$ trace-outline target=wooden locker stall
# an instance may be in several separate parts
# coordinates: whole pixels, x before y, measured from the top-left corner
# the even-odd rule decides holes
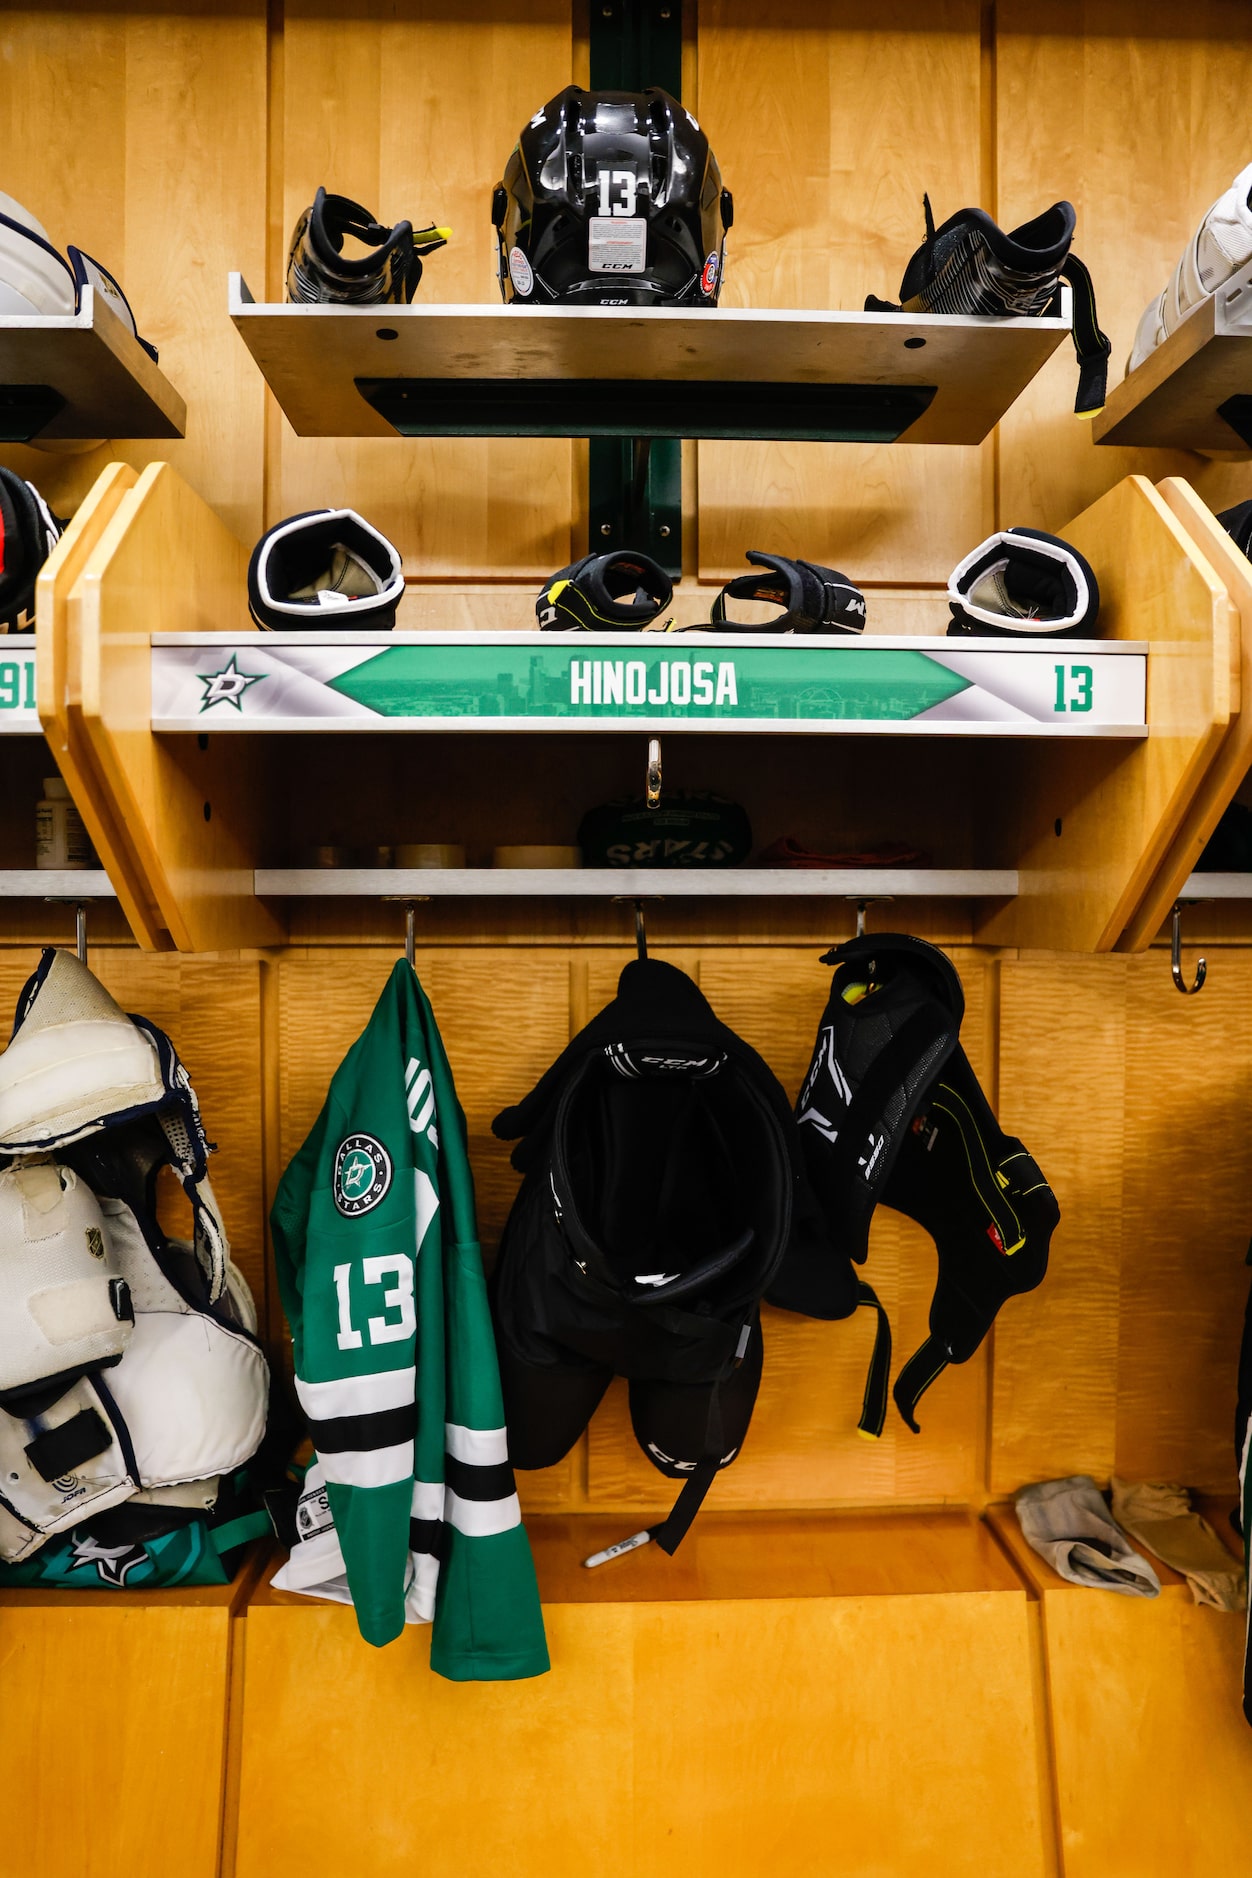
[[[865,920],[943,944],[967,991],[963,1042],[1003,1123],[1039,1158],[1063,1212],[1044,1285],[1006,1305],[990,1338],[923,1398],[916,1437],[893,1412],[878,1443],[855,1434],[871,1328],[765,1311],[766,1371],[749,1439],[675,1559],[650,1546],[596,1572],[579,1563],[673,1501],[636,1446],[619,1385],[561,1466],[518,1478],[544,1600],[553,1673],[526,1683],[461,1686],[430,1675],[424,1630],[372,1651],[346,1609],[273,1590],[277,1550],[261,1548],[225,1593],[0,1593],[0,1727],[15,1775],[7,1838],[47,1878],[188,1869],[207,1878],[576,1871],[607,1863],[632,1878],[763,1868],[790,1878],[995,1873],[1209,1878],[1240,1843],[1252,1742],[1239,1710],[1241,1620],[1194,1608],[1172,1573],[1151,1606],[1062,1586],[1022,1542],[1008,1501],[1020,1485],[1073,1472],[1186,1481],[1220,1530],[1235,1496],[1230,1434],[1249,1227],[1241,1144],[1252,1116],[1252,935],[1238,906],[1188,913],[1188,931],[1225,937],[1200,997],[1180,998],[1154,938],[1247,764],[1252,583],[1211,512],[1252,492],[1252,464],[1177,448],[1098,446],[1074,414],[1069,337],[1030,335],[1040,355],[1001,397],[1007,330],[964,333],[962,366],[1002,415],[982,441],[899,444],[708,438],[683,443],[681,626],[696,626],[750,547],[829,563],[865,589],[868,652],[976,656],[996,642],[943,639],[949,570],[994,528],[1025,523],[1071,539],[1095,566],[1104,602],[1095,656],[1128,673],[1146,644],[1146,712],[1114,736],[918,733],[897,719],[839,734],[662,724],[665,788],[712,788],[746,806],[757,849],[785,833],[824,851],[903,839],[925,859],[889,874],[844,869],[799,894],[742,879],[714,895],[645,877],[649,951],[681,966],[796,1093],[830,984],[818,954]],[[0,445],[74,522],[43,575],[27,734],[0,738],[0,870],[14,868],[50,752],[107,862],[119,909],[91,913],[92,966],[121,1002],[171,1031],[220,1148],[212,1176],[284,1390],[291,1356],[265,1236],[272,1194],[382,988],[416,903],[416,955],[465,1107],[484,1253],[491,1261],[519,1180],[490,1127],[610,996],[635,944],[611,883],[507,892],[488,866],[497,842],[572,844],[586,807],[643,788],[645,726],[460,727],[446,719],[293,729],[246,716],[297,647],[251,628],[243,576],[260,531],[309,506],[353,506],[397,544],[409,582],[388,652],[492,651],[531,631],[539,581],[590,547],[588,446],[567,436],[314,435],[267,384],[292,226],[320,183],[380,214],[452,226],[399,325],[399,358],[422,311],[499,306],[489,193],[530,113],[572,80],[586,83],[611,10],[544,0],[165,0],[131,9],[71,0],[5,14],[0,89],[14,133],[5,189],[117,272],[186,412],[186,438],[85,439],[79,452]],[[688,0],[681,12],[681,82],[736,197],[722,308],[748,323],[745,359],[783,374],[765,316],[799,308],[818,321],[895,293],[924,221],[979,202],[1005,227],[1070,197],[1119,381],[1137,320],[1201,214],[1246,159],[1240,126],[1252,41],[1242,1],[894,0],[876,9],[790,0],[767,19],[736,0]],[[891,1313],[898,1365],[925,1337],[936,1253],[919,1227],[880,1208],[865,1269]],[[72,915],[0,895],[0,1011]],[[468,892],[415,871],[365,868],[364,852],[413,840],[464,843]],[[232,667],[253,693],[169,708],[168,657],[201,657],[190,684]],[[942,380],[958,341],[898,316],[893,345]],[[357,397],[331,344],[308,400]],[[1044,644],[1050,676],[1090,655]],[[629,336],[599,373],[634,370]],[[228,313],[228,273],[256,295]]]

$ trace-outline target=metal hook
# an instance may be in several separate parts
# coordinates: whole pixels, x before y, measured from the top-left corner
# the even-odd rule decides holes
[[[857,896],[854,901],[856,912],[856,921],[855,936],[859,938],[865,936],[866,930],[866,911],[869,904],[888,903],[895,897],[891,895],[876,895],[862,898]]]
[[[88,960],[87,929],[87,908],[85,903],[78,901],[75,905],[75,943],[77,958],[86,967]]]
[[[646,930],[643,907],[643,902],[637,898],[634,902],[636,949],[639,960],[646,960],[648,955]]]
[[[1171,974],[1176,988],[1185,995],[1193,995],[1199,991],[1205,982],[1207,970],[1207,963],[1204,957],[1197,958],[1195,983],[1188,985],[1183,977],[1181,954],[1181,925],[1183,901],[1175,901],[1172,911],[1171,940]]]
[[[429,902],[430,895],[383,895],[382,900],[388,903],[402,903],[405,907],[405,959],[410,968],[415,968],[416,904]]]
[[[661,746],[659,738],[651,738],[648,744],[648,753],[646,777],[646,805],[649,810],[659,808],[661,798]]]

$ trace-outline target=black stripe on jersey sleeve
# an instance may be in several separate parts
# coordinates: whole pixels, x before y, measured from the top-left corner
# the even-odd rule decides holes
[[[309,1417],[310,1433],[319,1453],[362,1452],[392,1447],[415,1438],[417,1423],[416,1403],[408,1403],[394,1408],[368,1413],[320,1419]]]
[[[516,1490],[512,1466],[507,1462],[489,1465],[474,1465],[457,1459],[450,1454],[445,1456],[445,1480],[448,1487],[462,1499],[476,1501],[492,1501],[506,1498]]]
[[[448,1529],[442,1520],[421,1520],[411,1517],[409,1528],[409,1546],[411,1552],[431,1555],[441,1562],[446,1559],[449,1547]]]

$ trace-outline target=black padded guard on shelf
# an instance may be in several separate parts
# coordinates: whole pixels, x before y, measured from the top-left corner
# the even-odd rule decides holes
[[[367,403],[403,436],[471,436],[632,437],[877,442],[894,442],[929,409],[938,388],[932,385],[881,385],[699,381],[358,378],[354,382]]]

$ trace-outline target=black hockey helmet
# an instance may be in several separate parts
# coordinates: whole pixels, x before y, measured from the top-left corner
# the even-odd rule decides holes
[[[571,85],[535,114],[521,134],[493,196],[492,214],[499,241],[499,272],[503,299],[524,304],[714,306],[720,291],[725,233],[733,222],[733,204],[703,130],[679,102],[659,87],[639,93],[582,90]]]

